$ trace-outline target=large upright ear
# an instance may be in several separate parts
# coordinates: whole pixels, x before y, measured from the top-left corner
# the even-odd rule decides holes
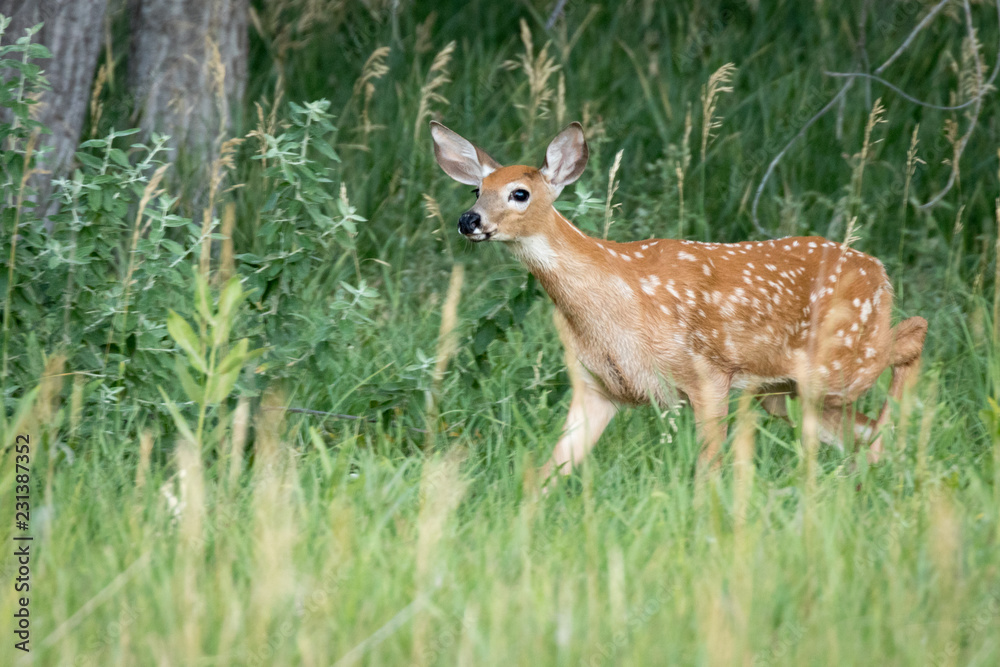
[[[436,161],[447,174],[457,181],[465,184],[479,186],[485,177],[501,167],[493,158],[467,140],[436,121],[431,121],[430,125]]]
[[[547,148],[545,161],[540,171],[554,187],[560,190],[567,185],[578,179],[585,169],[589,156],[589,150],[586,143],[582,126],[579,122],[573,122],[555,137]]]

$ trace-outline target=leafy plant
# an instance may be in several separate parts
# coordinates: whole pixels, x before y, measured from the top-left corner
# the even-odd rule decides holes
[[[181,435],[202,447],[206,422],[231,393],[244,366],[251,360],[261,355],[262,349],[250,350],[248,338],[242,338],[231,345],[229,338],[245,295],[238,276],[232,277],[220,291],[217,301],[214,305],[206,278],[195,271],[195,306],[197,330],[183,317],[171,309],[167,319],[167,328],[172,339],[184,353],[175,356],[176,376],[187,398],[198,408],[197,424],[193,429],[163,388],[159,389]]]

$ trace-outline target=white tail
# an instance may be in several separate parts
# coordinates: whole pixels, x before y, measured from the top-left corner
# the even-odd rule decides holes
[[[655,239],[621,244],[586,236],[551,205],[563,188],[581,176],[589,156],[581,125],[573,122],[550,143],[543,167],[501,166],[480,149],[439,123],[431,123],[436,159],[446,173],[459,182],[477,186],[477,202],[459,218],[459,231],[472,241],[501,240],[538,279],[556,305],[559,334],[566,348],[573,392],[566,424],[544,473],[566,472],[591,449],[619,407],[653,401],[665,407],[684,397],[692,404],[703,445],[698,467],[714,465],[726,434],[725,419],[730,389],[745,388],[761,394],[764,409],[785,416],[785,398],[805,382],[823,404],[821,440],[843,447],[846,417],[855,438],[871,442],[869,460],[877,461],[882,448],[878,430],[888,417],[888,401],[875,421],[853,411],[853,401],[870,388],[888,366],[894,370],[889,394],[898,399],[915,378],[928,323],[921,317],[911,317],[893,328],[890,323],[893,291],[881,261],[819,236],[727,244]]]

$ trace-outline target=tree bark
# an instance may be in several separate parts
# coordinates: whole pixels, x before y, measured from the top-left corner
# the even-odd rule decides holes
[[[23,36],[26,29],[44,21],[44,27],[32,40],[46,46],[52,53],[52,60],[38,62],[51,86],[34,110],[39,121],[51,130],[52,134],[40,136],[40,146],[52,146],[47,167],[52,173],[40,176],[33,184],[38,188],[40,201],[44,201],[48,193],[50,180],[67,172],[71,167],[88,106],[95,69],[103,37],[107,0],[0,0],[0,13],[13,19],[3,39],[11,42]]]
[[[170,135],[172,156],[176,159],[178,150],[195,163],[209,164],[216,154],[221,141],[229,130],[232,112],[240,110],[247,76],[248,38],[248,0],[130,0],[131,30],[130,83],[141,127],[147,134],[154,131]]]

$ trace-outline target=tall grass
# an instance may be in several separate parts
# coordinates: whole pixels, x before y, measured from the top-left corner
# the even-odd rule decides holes
[[[541,160],[545,140],[569,120],[582,119],[591,142],[592,165],[559,205],[583,228],[621,240],[677,234],[726,242],[756,237],[749,203],[771,160],[844,84],[822,72],[855,70],[859,44],[895,85],[937,106],[964,104],[986,88],[998,33],[992,6],[980,3],[937,13],[903,53],[894,52],[927,12],[922,3],[868,4],[867,41],[833,3],[565,5],[565,15],[546,33],[549,4],[270,2],[255,13],[250,126],[237,130],[209,185],[213,206],[188,219],[164,164],[156,141],[128,149],[121,138],[127,116],[110,85],[116,64],[103,62],[79,171],[58,184],[61,207],[49,237],[30,203],[29,126],[9,130],[2,158],[5,358],[0,507],[13,506],[13,434],[32,434],[32,654],[0,644],[3,664],[309,664],[984,664],[1000,661],[1000,382],[997,131],[987,111],[923,108],[872,81],[872,104],[860,80],[785,153],[762,197],[759,214],[767,231],[847,235],[854,247],[882,258],[897,288],[897,314],[923,314],[931,323],[920,382],[909,400],[895,406],[883,464],[817,446],[809,405],[792,405],[792,423],[767,418],[747,397],[736,397],[722,474],[694,485],[698,446],[690,410],[620,412],[586,465],[544,497],[534,473],[559,436],[569,383],[547,300],[502,249],[467,245],[454,235],[454,220],[473,200],[434,166],[423,123],[438,117],[506,163]],[[0,619],[14,613],[14,563],[0,558]],[[885,378],[860,407],[871,415],[885,396]]]

